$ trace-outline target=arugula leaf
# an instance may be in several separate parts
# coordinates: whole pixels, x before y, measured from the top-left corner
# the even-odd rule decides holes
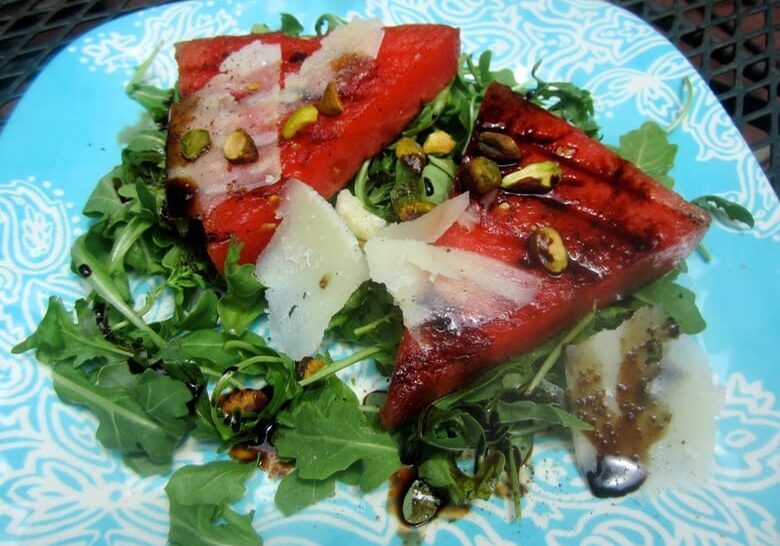
[[[488,455],[482,460],[476,473],[468,474],[462,471],[450,456],[438,456],[430,458],[421,464],[418,472],[420,477],[433,487],[446,489],[451,501],[456,504],[463,504],[478,499],[489,500],[505,467],[505,457],[501,451],[490,451]]]
[[[632,297],[646,304],[657,304],[662,305],[671,318],[678,324],[681,333],[692,335],[702,332],[706,327],[706,323],[695,303],[695,293],[685,287],[674,282],[677,272],[675,271],[647,285],[635,292]]]
[[[632,316],[634,312],[644,305],[644,303],[636,299],[629,297],[622,301],[596,311],[595,319],[591,328],[584,331],[582,335],[577,337],[574,341],[576,343],[581,341],[602,330],[609,329],[615,329],[623,322]]]
[[[488,50],[484,50],[480,55],[478,59],[478,67],[479,81],[483,82],[487,82],[491,80],[490,73],[490,65],[492,57],[492,51]]]
[[[102,177],[90,195],[82,212],[87,216],[105,218],[109,216],[123,205],[122,201],[117,192],[114,182],[121,178],[121,167],[115,167],[111,172]]]
[[[567,331],[559,333],[555,338],[557,343],[552,348],[547,356],[541,363],[536,373],[525,389],[524,394],[529,397],[546,377],[554,365],[559,361],[565,345],[585,336],[585,334],[592,326],[596,313],[592,311]]]
[[[117,287],[111,274],[104,261],[97,259],[88,249],[87,236],[85,235],[76,240],[71,250],[73,262],[72,268],[81,275],[98,295],[124,316],[157,347],[163,347],[165,342],[136,312],[126,301],[126,295]]]
[[[301,479],[316,480],[326,480],[358,462],[362,463],[360,486],[362,490],[369,491],[375,489],[400,467],[397,445],[389,434],[372,426],[361,412],[356,396],[343,382],[332,376],[306,392],[277,417],[279,428],[273,441],[281,458],[295,460],[298,475]]]
[[[250,264],[238,265],[241,247],[240,243],[231,242],[228,249],[224,270],[224,277],[227,288],[226,294],[220,298],[217,307],[222,324],[226,331],[234,335],[241,335],[265,310],[264,288],[256,279],[254,266]]]
[[[171,470],[171,462],[158,463],[151,460],[144,454],[124,454],[121,461],[137,474],[143,477],[157,476],[165,474]]]
[[[180,438],[189,430],[190,424],[188,403],[192,398],[192,394],[186,385],[181,382],[157,373],[153,369],[148,369],[141,374],[136,376],[137,382],[131,392],[147,413],[164,426],[167,432]]]
[[[160,351],[160,357],[164,362],[172,364],[194,361],[201,367],[215,374],[220,374],[240,361],[240,357],[236,351],[226,349],[225,344],[228,339],[224,332],[210,328],[192,331],[168,341],[165,347]]]
[[[123,271],[125,259],[143,233],[152,227],[153,223],[153,219],[140,215],[132,217],[125,225],[115,231],[113,244],[108,262],[108,272],[112,274]]]
[[[335,486],[336,480],[333,476],[323,480],[300,478],[297,471],[293,470],[282,479],[275,494],[274,500],[277,507],[284,515],[288,516],[335,494]]]
[[[399,308],[394,305],[392,297],[382,285],[369,281],[360,286],[350,297],[342,309],[332,317],[328,327],[329,331],[339,339],[352,343],[382,348],[380,352],[372,356],[376,364],[382,373],[389,375],[395,362],[395,357],[403,330],[402,315]]]
[[[693,200],[693,202],[709,212],[711,215],[719,217],[725,217],[734,222],[740,222],[753,229],[755,222],[754,218],[750,211],[737,203],[716,195],[704,195]]]
[[[263,23],[254,23],[250,28],[250,34],[257,35],[272,32],[272,29],[267,24]]]
[[[516,517],[520,514],[520,486],[517,477],[518,468],[530,453],[534,434],[555,425],[582,428],[587,426],[561,409],[558,404],[562,389],[551,382],[554,377],[554,367],[559,364],[562,346],[590,335],[619,316],[625,316],[634,311],[627,305],[619,311],[606,311],[604,319],[599,319],[599,312],[592,313],[569,330],[561,332],[543,344],[524,354],[511,358],[507,363],[488,372],[471,385],[436,401],[417,418],[416,426],[402,430],[408,460],[418,462],[420,474],[430,485],[445,488],[452,499],[462,502],[475,498],[488,498],[494,482],[504,470],[507,474]],[[465,449],[473,449],[476,474],[464,474],[455,463],[444,455],[445,451],[459,452]],[[531,387],[537,385],[545,387],[534,391]],[[502,467],[497,467],[499,454]]]
[[[132,82],[127,86],[127,91],[131,98],[144,107],[156,123],[163,123],[167,122],[169,106],[173,98],[173,89],[161,89],[155,86],[139,82]]]
[[[297,37],[310,35],[304,35],[304,27],[296,17],[289,13],[280,13],[280,26],[278,31],[288,36]],[[330,32],[336,27],[348,23],[345,19],[329,13],[326,13],[317,18],[314,25],[314,29],[317,36],[322,36]],[[274,32],[269,25],[262,23],[256,23],[251,26],[250,31],[251,34],[264,34]]]
[[[136,68],[133,76],[126,86],[126,92],[128,96],[144,107],[152,117],[155,122],[161,123],[167,120],[169,106],[173,96],[173,89],[161,89],[149,84],[143,83],[143,78],[151,66],[154,59],[159,52],[159,46]]]
[[[55,390],[60,398],[67,403],[87,406],[96,414],[99,424],[96,437],[108,449],[118,449],[128,455],[144,455],[156,463],[169,463],[176,446],[188,428],[186,401],[192,396],[184,385],[159,375],[160,384],[150,378],[140,379],[131,389],[99,387],[92,382],[84,371],[65,365],[59,365],[52,368],[52,378]],[[146,409],[161,411],[158,415],[151,416]],[[135,395],[143,395],[143,402],[136,401]]]
[[[335,374],[339,371],[383,352],[383,349],[379,346],[375,346],[356,351],[345,357],[337,361],[332,361],[328,353],[318,355],[317,358],[323,362],[324,366],[315,372],[308,375],[299,381],[298,384],[304,387],[324,379]]]
[[[426,104],[416,119],[401,133],[405,136],[413,137],[432,127],[440,117],[452,99],[452,90],[450,84],[438,93],[434,99]]]
[[[394,186],[396,177],[395,172],[396,159],[393,152],[386,150],[372,158],[365,161],[359,170],[354,181],[354,194],[361,200],[368,210],[389,221],[395,220],[395,213],[392,206],[390,193]]]
[[[348,23],[346,20],[338,16],[328,13],[327,13],[320,16],[315,22],[314,28],[317,36],[322,36],[330,32],[338,26]]]
[[[430,407],[419,420],[418,435],[421,440],[431,446],[442,449],[454,451],[461,451],[467,449],[472,449],[484,444],[486,435],[483,424],[478,421],[475,417],[466,411],[457,409],[444,410],[438,409],[435,405]]]
[[[538,78],[536,72],[541,63],[537,63],[532,70],[532,76],[536,82],[536,87],[527,93],[527,97],[531,102],[540,106],[584,131],[589,136],[598,137],[599,128],[594,118],[594,109],[591,95],[588,90],[580,88],[569,82],[548,82]]]
[[[486,50],[480,54],[476,66],[474,65],[472,56],[468,54],[462,54],[460,60],[461,70],[460,68],[458,80],[465,82],[473,86],[472,92],[481,97],[488,85],[493,81],[498,81],[513,88],[517,87],[517,83],[510,69],[504,69],[497,71],[490,70],[490,65],[492,61],[492,51]]]
[[[517,400],[513,401],[499,400],[496,406],[496,410],[500,423],[516,423],[524,421],[540,421],[552,425],[562,426],[576,430],[590,430],[592,427],[556,405],[550,404],[543,404],[537,403],[531,400]]]
[[[165,488],[169,501],[170,526],[168,540],[172,545],[191,546],[214,546],[218,545],[233,546],[257,546],[263,543],[252,525],[254,511],[242,516],[228,507],[229,503],[236,501],[246,492],[245,482],[255,469],[254,465],[237,463],[230,461],[216,461],[200,466],[185,466],[175,472]]]
[[[131,372],[127,363],[118,363],[101,366],[89,374],[90,379],[96,386],[106,388],[122,388],[128,390],[133,388],[137,381],[136,375]]]
[[[241,464],[228,460],[211,462],[204,465],[190,465],[182,467],[173,474],[166,488],[166,492],[171,502],[184,506],[193,506],[201,504],[222,505],[238,499],[247,491],[243,483],[255,472],[253,466],[248,464]]]
[[[683,86],[686,93],[686,98],[683,106],[671,123],[666,129],[667,134],[669,134],[675,130],[679,124],[681,124],[687,115],[693,103],[694,93],[694,89],[690,77],[686,76],[683,79]]]
[[[135,354],[130,350],[118,346],[106,340],[97,326],[95,314],[89,308],[85,300],[78,300],[76,305],[78,320],[74,323],[71,313],[65,310],[61,300],[55,297],[50,297],[46,313],[35,331],[26,339],[13,347],[12,354],[19,354],[35,348],[37,360],[47,364],[66,363],[77,367],[87,362],[97,360],[106,363],[122,362]]]
[[[628,132],[620,137],[620,146],[616,151],[622,157],[635,165],[646,174],[657,180],[663,185],[669,188],[674,187],[674,181],[668,174],[674,164],[678,146],[669,142],[667,133],[655,122],[647,121],[638,129]]]
[[[173,546],[257,546],[262,544],[262,540],[252,526],[252,522],[254,515],[253,511],[245,515],[240,515],[227,506],[202,505],[182,507],[172,503],[169,509],[170,516],[169,543]]]
[[[288,13],[280,13],[281,21],[280,32],[289,36],[296,37],[300,36],[305,29],[295,16]]]
[[[187,306],[181,305],[174,308],[173,315],[170,326],[175,331],[193,331],[201,329],[212,329],[216,328],[219,316],[218,311],[218,295],[212,290],[208,289],[204,289],[195,294]]]

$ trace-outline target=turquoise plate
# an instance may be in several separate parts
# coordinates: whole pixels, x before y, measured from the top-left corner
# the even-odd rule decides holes
[[[780,390],[777,326],[780,322],[780,206],[760,167],[718,101],[680,53],[639,19],[604,2],[593,0],[374,0],[343,2],[320,0],[225,1],[183,2],[139,12],[96,28],[60,52],[30,87],[0,138],[0,544],[164,544],[168,526],[164,478],[140,479],[95,441],[95,418],[80,408],[63,404],[54,395],[47,370],[30,355],[12,356],[9,349],[35,328],[52,293],[72,303],[85,289],[68,271],[70,242],[86,228],[80,211],[94,183],[118,161],[124,131],[142,120],[140,108],[124,96],[123,86],[133,70],[158,44],[163,48],[152,67],[157,84],[171,84],[176,77],[171,44],[185,38],[246,32],[255,21],[276,24],[279,12],[295,13],[309,30],[320,13],[375,16],[389,23],[436,21],[461,27],[464,51],[494,50],[496,64],[512,67],[522,81],[536,61],[542,60],[542,78],[570,80],[592,91],[606,143],[616,143],[619,135],[650,120],[669,126],[685,103],[685,77],[693,83],[691,110],[670,138],[680,147],[673,176],[682,195],[718,194],[737,201],[753,211],[758,224],[747,232],[716,222],[704,241],[714,257],[710,264],[692,255],[685,282],[695,290],[709,327],[698,339],[708,353],[726,398],[718,421],[717,464],[712,481],[654,495],[641,493],[610,501],[593,499],[575,470],[569,445],[559,438],[544,439],[536,446],[521,521],[511,521],[508,501],[478,502],[458,519],[440,518],[415,537],[399,533],[398,521],[386,510],[387,488],[363,496],[345,486],[332,498],[286,519],[273,506],[274,481],[258,472],[245,506],[256,509],[255,524],[269,545],[360,544],[398,544],[413,538],[435,544],[662,545],[742,544],[776,546],[780,543],[780,410],[774,397]],[[205,461],[214,457],[213,448],[188,441],[175,463]],[[378,381],[368,369],[351,370],[363,389]]]

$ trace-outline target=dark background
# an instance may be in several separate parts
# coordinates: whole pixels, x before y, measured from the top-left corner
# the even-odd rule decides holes
[[[651,24],[681,50],[701,74],[721,101],[754,152],[776,191],[780,195],[780,62],[776,48],[780,38],[780,0],[611,0]],[[0,131],[19,99],[49,57],[78,36],[101,23],[145,6],[167,3],[171,0],[0,0]]]

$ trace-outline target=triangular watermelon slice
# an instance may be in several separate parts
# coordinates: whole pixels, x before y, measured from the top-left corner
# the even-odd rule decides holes
[[[280,183],[234,194],[212,209],[200,215],[206,232],[209,253],[218,268],[222,268],[230,238],[234,236],[244,244],[241,255],[242,263],[253,262],[268,242],[278,222],[275,213],[281,183],[290,178],[297,178],[310,185],[326,198],[330,198],[351,179],[365,159],[374,155],[397,137],[399,132],[418,114],[424,104],[434,98],[456,75],[459,52],[459,34],[457,29],[441,25],[405,25],[385,28],[380,50],[371,63],[357,63],[353,81],[340,93],[344,112],[332,117],[320,115],[317,121],[287,140],[280,137],[281,173]],[[227,56],[254,42],[281,45],[281,84],[291,74],[298,71],[302,62],[320,48],[323,38],[294,38],[275,33],[260,35],[203,39],[177,44],[176,57],[179,68],[179,85],[185,101],[219,73],[221,64]],[[169,166],[181,161],[178,143],[183,131],[171,130],[169,134]],[[172,185],[169,197],[175,208],[187,210],[179,203],[191,196],[179,196]],[[176,112],[177,119],[186,118],[186,112]],[[179,127],[172,119],[171,129]]]
[[[560,183],[546,194],[517,194],[499,190],[492,202],[479,205],[475,222],[454,224],[435,244],[467,250],[502,261],[539,278],[541,285],[530,303],[492,317],[479,317],[479,326],[460,325],[456,333],[441,321],[431,321],[403,335],[386,402],[379,416],[384,427],[391,428],[403,423],[434,400],[472,382],[481,373],[510,356],[530,350],[585,316],[595,305],[608,305],[672,269],[694,249],[709,225],[709,215],[649,177],[597,141],[541,108],[533,105],[503,85],[491,84],[485,96],[465,161],[482,154],[477,143],[482,131],[503,133],[513,139],[521,151],[521,160],[501,166],[504,174],[533,163],[553,161],[561,167]],[[541,267],[529,249],[529,237],[541,226],[553,227],[562,237],[570,258],[569,267],[555,276]]]

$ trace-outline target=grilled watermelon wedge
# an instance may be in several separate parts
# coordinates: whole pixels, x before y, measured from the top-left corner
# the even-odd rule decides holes
[[[537,276],[542,282],[531,303],[493,317],[480,317],[477,327],[461,326],[455,333],[440,321],[432,320],[403,335],[385,405],[380,412],[382,426],[390,429],[404,422],[434,400],[469,384],[481,373],[512,355],[526,352],[585,316],[595,306],[608,305],[672,269],[694,249],[708,227],[710,216],[576,128],[531,103],[504,86],[493,83],[487,89],[464,162],[482,154],[477,143],[483,131],[500,132],[512,138],[522,153],[520,161],[501,166],[505,174],[533,163],[553,161],[561,167],[560,183],[547,193],[522,194],[499,191],[491,203],[478,206],[474,225],[454,224],[436,241],[437,245],[460,248],[494,258]],[[528,246],[532,234],[541,226],[553,227],[561,236],[569,253],[569,267],[555,276],[542,268]]]
[[[285,179],[296,178],[306,182],[326,198],[330,198],[351,179],[365,159],[374,155],[396,138],[400,132],[419,112],[424,104],[434,98],[456,75],[460,47],[458,30],[444,25],[404,25],[386,28],[376,59],[369,63],[356,63],[351,80],[339,90],[344,112],[335,116],[320,115],[317,121],[287,140],[280,137],[281,175],[279,183],[232,195],[211,210],[199,215],[205,229],[209,253],[216,266],[221,270],[231,236],[244,243],[240,260],[244,263],[254,262],[272,235],[278,220],[275,215],[278,193]],[[320,47],[322,38],[294,38],[275,33],[254,36],[222,37],[185,42],[177,45],[176,56],[180,74],[179,86],[185,99],[205,86],[219,71],[220,65],[228,55],[255,41],[280,44],[282,54],[280,80],[283,88],[286,76],[298,71],[303,61]],[[176,186],[169,186],[169,196],[173,207],[188,215],[187,207],[177,206],[188,199]],[[171,156],[171,138],[181,138],[175,134],[169,138],[169,162],[181,161],[177,155]]]

